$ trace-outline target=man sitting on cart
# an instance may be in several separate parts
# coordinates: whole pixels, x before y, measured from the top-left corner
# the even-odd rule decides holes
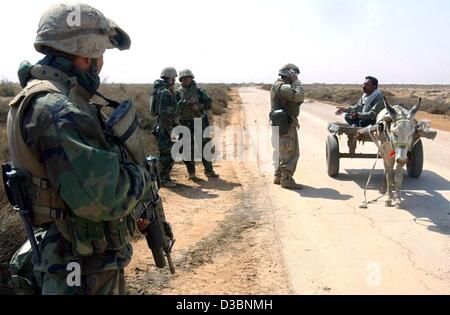
[[[378,81],[375,77],[367,76],[363,85],[364,94],[359,100],[356,105],[346,108],[342,107],[338,107],[338,112],[337,110],[336,115],[340,115],[345,113],[345,120],[351,125],[357,127],[366,127],[375,124],[377,116],[382,109],[384,108],[383,95],[378,88]]]

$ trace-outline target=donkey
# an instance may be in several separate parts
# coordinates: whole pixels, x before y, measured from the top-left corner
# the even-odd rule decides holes
[[[401,208],[401,201],[402,185],[404,173],[404,167],[408,160],[408,153],[413,147],[417,138],[416,131],[418,128],[418,123],[415,117],[421,106],[421,100],[409,110],[401,105],[391,106],[384,97],[385,108],[378,116],[378,136],[380,155],[383,159],[384,163],[384,178],[381,191],[385,193],[387,189],[388,197],[385,203],[386,207],[391,207],[394,198],[396,208]],[[395,197],[392,191],[395,186]]]

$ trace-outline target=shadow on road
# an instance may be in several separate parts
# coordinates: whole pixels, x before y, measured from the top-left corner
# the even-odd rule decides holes
[[[231,191],[236,187],[240,187],[242,184],[229,182],[219,178],[217,179],[213,179],[205,180],[199,178],[192,182],[192,186],[181,183],[177,183],[177,187],[170,189],[172,192],[186,198],[193,199],[213,199],[218,197],[219,195],[206,190]]]
[[[322,199],[339,200],[348,200],[352,198],[354,196],[342,194],[338,191],[334,189],[328,188],[318,188],[302,185],[302,188],[303,189],[294,191],[297,192],[301,197],[314,198]]]
[[[186,198],[198,200],[203,199],[213,199],[218,197],[218,194],[211,193],[200,188],[198,188],[179,183],[177,183],[177,187],[175,188],[170,188],[169,190],[176,194]]]
[[[198,179],[194,182],[199,185],[199,188],[206,189],[215,189],[221,191],[230,191],[237,187],[243,186],[239,183],[229,182],[221,178],[212,178],[207,180],[199,179]]]
[[[415,223],[425,225],[428,221],[428,230],[450,235],[450,201],[440,193],[443,191],[450,191],[450,181],[436,173],[432,171],[424,170],[420,178],[416,179],[405,175],[403,185],[403,203],[402,208],[408,211],[416,217]],[[353,181],[359,185],[363,191],[366,184],[370,171],[367,169],[346,169],[347,174],[340,174],[337,180],[344,181]],[[383,170],[376,170],[369,185],[368,190],[379,190],[383,176]]]

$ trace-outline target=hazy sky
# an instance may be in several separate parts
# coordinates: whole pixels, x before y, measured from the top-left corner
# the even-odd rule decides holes
[[[88,0],[84,2],[96,7],[127,31],[133,40],[131,50],[124,52],[109,50],[105,56],[105,65],[101,76],[111,82],[151,82],[157,78],[162,67],[170,65],[179,69],[189,67],[196,75],[199,82],[270,82],[274,80],[281,65],[290,62],[298,64],[301,70],[301,80],[306,83],[320,82],[331,83],[360,83],[367,74],[377,76],[381,83],[450,83],[450,0],[367,0],[239,0],[216,0],[126,1]],[[35,63],[41,57],[34,51],[33,44],[40,15],[49,5],[60,2],[52,0],[27,1],[15,0],[2,3],[0,12],[1,46],[0,76],[15,81],[18,64],[25,59]]]

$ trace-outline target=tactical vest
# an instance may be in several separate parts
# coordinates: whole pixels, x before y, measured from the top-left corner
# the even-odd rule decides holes
[[[7,120],[7,134],[9,149],[13,166],[30,174],[32,184],[34,184],[35,194],[31,195],[33,210],[33,219],[32,223],[35,225],[41,225],[61,219],[66,208],[65,204],[58,195],[47,179],[47,171],[45,165],[40,162],[40,158],[26,145],[21,128],[25,111],[35,98],[39,95],[50,93],[56,93],[68,95],[68,88],[63,84],[58,81],[52,81],[35,79],[30,81],[24,89],[9,104],[10,108]],[[31,74],[39,76],[38,69],[33,69]],[[50,71],[51,67],[47,67],[46,74]]]
[[[83,256],[88,256],[108,250],[118,250],[130,242],[135,230],[135,220],[130,214],[128,217],[106,222],[94,222],[78,217],[70,210],[51,185],[48,179],[46,166],[40,160],[39,155],[28,147],[22,134],[22,123],[26,110],[37,96],[52,93],[57,93],[67,96],[72,103],[88,114],[98,119],[97,112],[89,102],[90,96],[81,86],[77,85],[76,78],[68,76],[55,68],[43,65],[36,65],[31,70],[32,79],[23,90],[10,103],[10,109],[7,120],[7,136],[10,153],[13,166],[29,174],[30,182],[29,196],[32,206],[32,225],[39,226],[50,223],[54,223],[65,239],[71,243],[74,251]]]
[[[300,112],[300,108],[298,103],[292,102],[287,101],[282,99],[280,95],[280,91],[283,84],[286,84],[281,80],[277,80],[272,86],[270,95],[271,101],[271,110],[272,112],[276,110],[282,109],[288,113],[290,120],[298,126],[298,117]]]
[[[203,110],[199,109],[198,111],[193,111],[191,106],[196,105],[200,106],[200,102],[198,94],[198,90],[197,87],[192,87],[187,89],[181,86],[178,91],[181,103],[180,104],[180,120],[188,120],[196,118],[200,118],[204,116]]]

